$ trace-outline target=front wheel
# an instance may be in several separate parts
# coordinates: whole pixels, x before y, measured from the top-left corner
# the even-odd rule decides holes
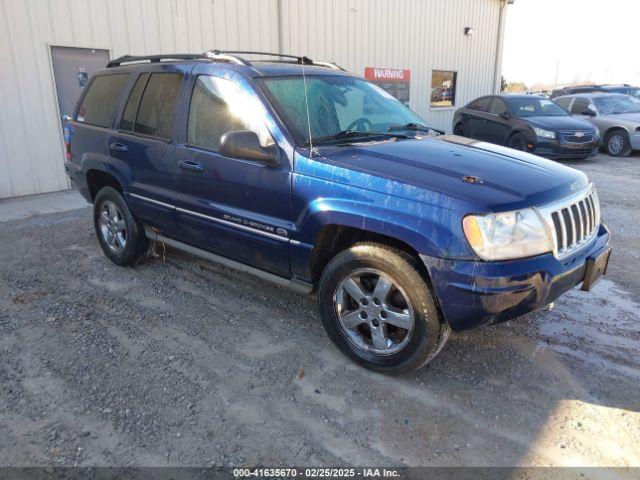
[[[615,130],[607,134],[604,142],[607,153],[611,156],[620,157],[628,156],[631,152],[631,148],[629,136],[627,132],[623,130]]]
[[[522,134],[516,133],[509,139],[507,147],[521,151],[527,151],[527,143],[525,138]]]
[[[420,273],[415,260],[405,252],[379,244],[363,243],[354,246],[342,252],[332,259],[323,272],[318,289],[319,308],[323,324],[330,338],[343,353],[366,368],[384,373],[397,374],[417,369],[430,361],[443,347],[451,330],[441,316],[430,287]]]

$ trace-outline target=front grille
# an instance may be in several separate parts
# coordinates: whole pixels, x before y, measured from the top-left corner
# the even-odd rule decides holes
[[[595,189],[591,188],[586,194],[575,197],[563,204],[562,203],[540,209],[550,226],[553,234],[555,253],[557,257],[561,258],[575,251],[592,239],[597,232],[600,222],[600,207]]]
[[[586,130],[584,131],[577,131],[573,130],[571,131],[560,131],[560,140],[565,143],[569,143],[578,144],[587,143],[591,142],[594,138],[594,132]]]

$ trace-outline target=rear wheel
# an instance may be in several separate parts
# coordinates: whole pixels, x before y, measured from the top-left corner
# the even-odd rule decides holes
[[[112,187],[104,187],[97,193],[94,203],[94,227],[100,244],[106,256],[114,263],[121,266],[133,265],[144,257],[149,248],[149,242],[145,235],[143,226],[134,216],[120,192]]]
[[[510,148],[521,151],[527,151],[527,145],[525,137],[521,133],[516,133],[510,137],[509,141],[507,146]]]
[[[605,148],[608,154],[615,157],[621,157],[628,156],[631,152],[630,140],[627,132],[623,130],[614,130],[606,134],[607,135],[604,142]]]
[[[318,289],[319,308],[323,324],[330,338],[342,352],[358,363],[370,369],[385,373],[398,374],[416,369],[428,363],[443,347],[449,334],[449,327],[442,319],[429,286],[417,269],[415,260],[405,252],[378,244],[362,243],[342,252],[332,259],[323,272]]]

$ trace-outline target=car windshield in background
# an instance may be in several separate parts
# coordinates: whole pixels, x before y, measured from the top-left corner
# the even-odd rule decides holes
[[[636,98],[640,98],[640,88],[632,87],[615,87],[611,88],[608,88],[607,91],[610,92],[620,93],[630,95]]]
[[[568,116],[569,114],[562,108],[554,102],[548,99],[531,97],[533,98],[508,98],[506,99],[509,104],[514,115],[518,117],[551,116]]]
[[[297,143],[303,145],[309,144],[309,131],[313,142],[349,141],[368,140],[375,137],[402,136],[399,132],[409,134],[415,125],[423,125],[424,121],[386,91],[366,81],[346,76],[323,76],[306,76],[306,92],[308,96],[308,116],[305,99],[305,86],[303,78],[299,76],[262,78],[261,81],[274,106],[295,138]],[[399,126],[407,126],[405,133]]]
[[[628,113],[640,113],[640,101],[632,97],[624,95],[615,95],[610,96],[605,96],[594,98],[593,100],[597,110],[600,115],[606,115]]]

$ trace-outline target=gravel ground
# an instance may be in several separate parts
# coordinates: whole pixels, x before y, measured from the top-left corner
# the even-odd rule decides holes
[[[411,375],[392,379],[363,370],[346,360],[326,338],[311,299],[173,251],[134,269],[116,267],[103,256],[93,233],[89,208],[0,223],[0,432],[0,465],[337,465],[416,465],[523,466],[556,465],[640,466],[640,259],[639,254],[640,156],[617,160],[601,155],[595,159],[570,164],[587,172],[598,185],[604,216],[614,234],[614,253],[608,276],[589,293],[574,290],[560,299],[554,311],[453,336],[433,364]]]

